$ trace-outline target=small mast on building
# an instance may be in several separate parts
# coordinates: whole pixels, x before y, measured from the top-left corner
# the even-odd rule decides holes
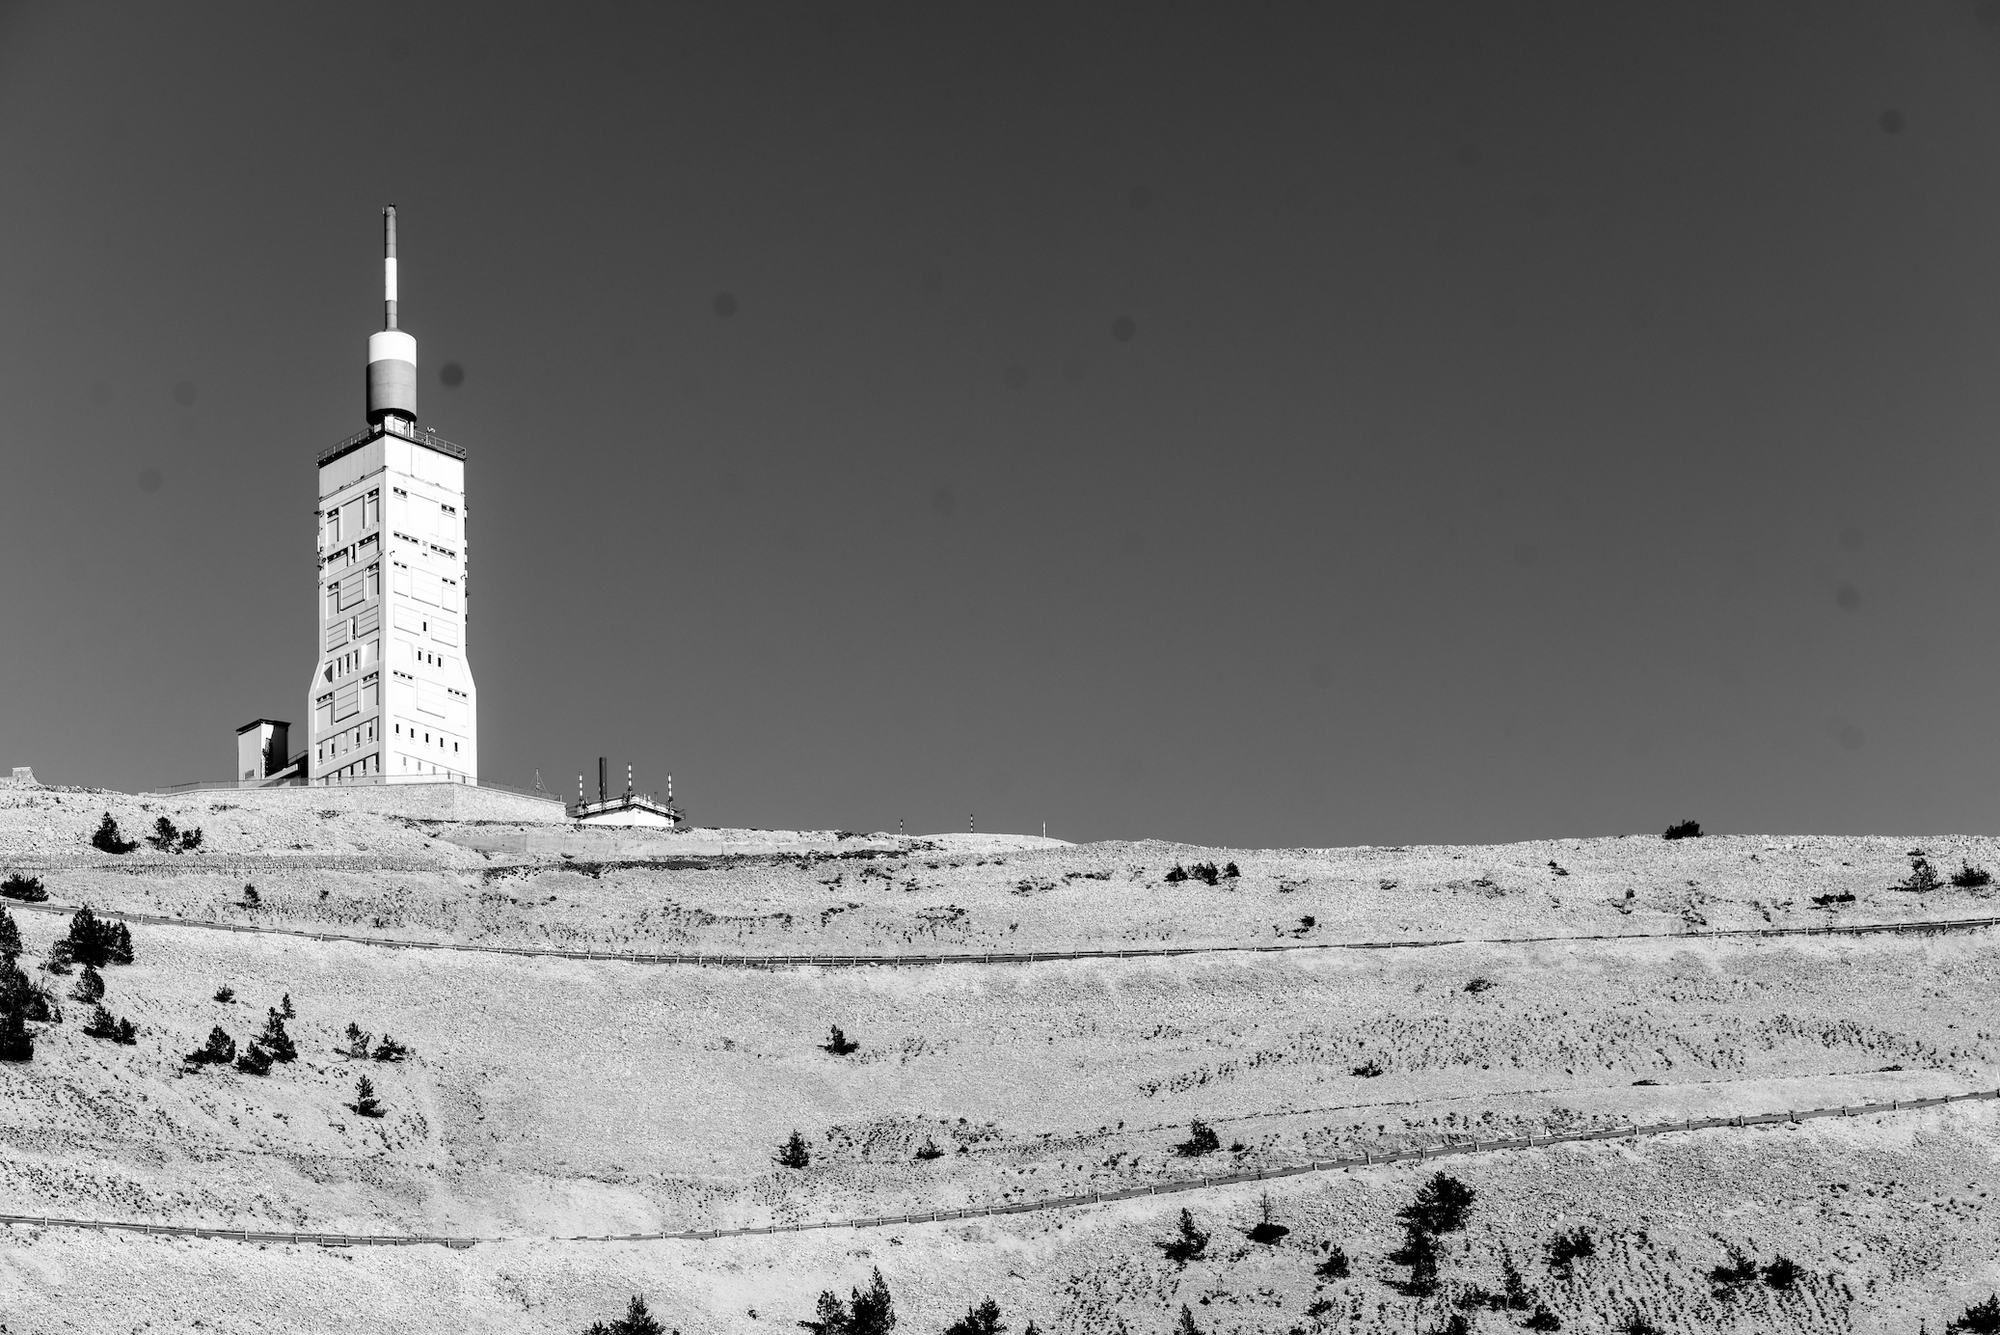
[[[657,794],[640,794],[635,789],[632,767],[628,766],[627,784],[623,793],[615,796],[610,793],[608,759],[600,756],[598,763],[598,800],[594,803],[585,801],[583,774],[578,775],[578,802],[570,812],[571,818],[579,823],[597,825],[642,826],[673,829],[685,824],[685,816],[673,803],[669,776],[667,799],[663,802]]]

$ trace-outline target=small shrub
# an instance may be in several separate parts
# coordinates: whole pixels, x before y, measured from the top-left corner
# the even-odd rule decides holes
[[[1962,1315],[1956,1318],[1945,1327],[1945,1335],[2000,1335],[2000,1294],[1996,1294],[1983,1301],[1970,1304]]]
[[[172,852],[179,844],[180,832],[169,818],[163,815],[156,819],[153,832],[145,836],[145,842],[157,851]]]
[[[114,1041],[122,1045],[135,1045],[137,1041],[137,1028],[129,1018],[120,1018],[117,1022],[117,1030]]]
[[[253,1040],[235,1061],[236,1069],[247,1074],[258,1076],[267,1075],[273,1063],[272,1055]]]
[[[1669,826],[1663,834],[1663,838],[1669,840],[1676,840],[1702,837],[1702,831],[1699,822],[1692,820],[1687,820]]]
[[[1183,1267],[1190,1261],[1204,1257],[1211,1235],[1197,1227],[1188,1208],[1182,1208],[1179,1215],[1177,1234],[1173,1237],[1156,1243],[1166,1256]]]
[[[282,997],[278,1010],[283,1019],[290,1019],[295,1018],[295,1011],[289,993],[285,993]]]
[[[84,1026],[82,1032],[91,1037],[115,1040],[118,1032],[116,1019],[102,1004],[95,1006],[91,1018]]]
[[[101,851],[116,855],[128,854],[138,846],[136,842],[125,839],[117,823],[109,812],[105,812],[101,822],[91,839],[92,845]]]
[[[382,1117],[385,1111],[377,1099],[372,1083],[365,1075],[357,1081],[355,1102],[349,1106],[354,1112],[363,1117],[376,1118]]]
[[[1188,1304],[1183,1304],[1178,1322],[1174,1331],[1174,1335],[1204,1335],[1195,1322]]]
[[[1477,995],[1491,989],[1495,986],[1493,981],[1482,976],[1471,979],[1464,986],[1463,991]]]
[[[1260,1202],[1260,1221],[1248,1231],[1247,1236],[1254,1242],[1265,1245],[1274,1245],[1291,1231],[1287,1226],[1277,1223],[1273,1217],[1273,1205],[1267,1192],[1262,1195]]]
[[[1373,1078],[1381,1076],[1386,1071],[1375,1058],[1370,1058],[1350,1071],[1353,1076],[1364,1078]]]
[[[1007,1328],[1002,1319],[1001,1311],[996,1301],[989,1297],[970,1309],[964,1316],[944,1329],[943,1335],[1003,1335]]]
[[[1471,1326],[1466,1316],[1461,1312],[1453,1312],[1448,1315],[1443,1323],[1429,1328],[1428,1335],[1471,1335]]]
[[[105,985],[102,977],[94,967],[86,965],[70,993],[73,999],[87,1003],[96,1003],[105,995]]]
[[[1236,863],[1230,861],[1224,867],[1221,874],[1224,879],[1232,879],[1240,877],[1241,873]]]
[[[370,1049],[371,1035],[359,1028],[358,1024],[350,1022],[346,1028],[344,1045],[339,1049],[340,1054],[353,1059],[368,1059]]]
[[[1476,1199],[1476,1193],[1459,1180],[1441,1172],[1436,1174],[1421,1186],[1415,1200],[1397,1213],[1409,1228],[1435,1236],[1457,1231],[1463,1228],[1470,1210]]]
[[[219,1026],[215,1026],[203,1047],[187,1054],[183,1059],[186,1064],[197,1067],[205,1065],[229,1065],[235,1060],[237,1048],[234,1040]]]
[[[630,1298],[625,1316],[609,1323],[595,1322],[585,1331],[584,1335],[665,1335],[663,1327],[650,1313],[642,1296],[634,1295]]]
[[[114,961],[117,950],[117,930],[120,924],[99,920],[86,904],[73,915],[66,937],[71,956],[77,963],[100,967]]]
[[[236,995],[232,987],[225,985],[217,990],[213,997],[214,1001],[224,1004],[232,1004]]]
[[[1916,893],[1924,893],[1938,889],[1942,884],[1928,859],[1920,854],[1911,854],[1911,871],[1907,878],[1891,888]]]
[[[1960,870],[1950,877],[1950,883],[1955,887],[1963,889],[1983,888],[1992,884],[1992,877],[1990,873],[1965,861]]]
[[[1529,1295],[1524,1277],[1509,1252],[1503,1250],[1502,1261],[1504,1294],[1506,1307],[1511,1310],[1527,1310]]]
[[[49,897],[40,878],[11,872],[0,884],[0,896],[22,902],[45,902]]]
[[[1829,907],[1835,904],[1850,903],[1855,902],[1856,896],[1850,892],[1840,892],[1812,896],[1811,902],[1819,907]]]
[[[831,1026],[828,1042],[822,1045],[822,1049],[833,1055],[842,1056],[850,1054],[858,1050],[860,1045],[857,1041],[849,1039],[838,1025]]]
[[[1198,1119],[1191,1122],[1189,1139],[1176,1145],[1175,1152],[1182,1157],[1199,1157],[1220,1150],[1220,1140],[1212,1127]]]
[[[1181,883],[1189,879],[1189,874],[1181,865],[1177,864],[1166,873],[1164,878],[1167,883]]]
[[[66,939],[57,939],[49,948],[40,967],[43,971],[57,975],[66,975],[73,971],[74,957],[70,942]]]
[[[795,1129],[787,1140],[780,1148],[774,1160],[779,1166],[790,1169],[801,1170],[810,1165],[810,1153],[807,1145],[799,1131]]]
[[[1762,1268],[1762,1278],[1767,1287],[1785,1292],[1795,1287],[1804,1272],[1790,1257],[1780,1254]]]
[[[1351,1272],[1351,1263],[1343,1248],[1336,1244],[1332,1246],[1327,1256],[1316,1268],[1314,1274],[1325,1279],[1347,1279]]]
[[[1758,1266],[1754,1260],[1733,1245],[1728,1248],[1729,1259],[1724,1263],[1713,1267],[1709,1272],[1709,1280],[1720,1290],[1727,1290],[1750,1283],[1757,1277]]]
[[[254,884],[246,884],[243,889],[242,906],[248,909],[258,909],[261,905],[261,897]]]
[[[918,1160],[925,1161],[933,1160],[943,1156],[944,1151],[937,1146],[932,1138],[927,1137],[925,1143],[916,1151],[915,1156]]]
[[[25,1019],[40,1023],[61,1023],[62,1012],[53,995],[44,984],[38,982],[30,985],[23,1001]]]
[[[1660,1328],[1649,1320],[1645,1315],[1635,1309],[1615,1329],[1618,1335],[1664,1335]]]
[[[401,1061],[411,1055],[412,1049],[394,1040],[385,1032],[372,1051],[373,1060],[390,1062]]]
[[[110,962],[117,965],[131,965],[135,958],[134,949],[129,927],[125,922],[118,922],[113,930],[110,941]]]
[[[1217,885],[1220,875],[1219,868],[1212,862],[1204,862],[1195,864],[1188,869],[1188,875],[1211,886]]]
[[[1552,1236],[1547,1246],[1547,1264],[1552,1271],[1566,1278],[1572,1274],[1574,1262],[1579,1259],[1589,1258],[1595,1255],[1594,1239],[1584,1228],[1578,1227],[1567,1232],[1559,1232]]]
[[[23,945],[18,926],[4,909],[0,909],[0,958],[11,960],[22,954]]]
[[[1537,1302],[1534,1313],[1523,1323],[1524,1329],[1541,1332],[1555,1332],[1561,1329],[1561,1322],[1548,1308],[1545,1303]]]

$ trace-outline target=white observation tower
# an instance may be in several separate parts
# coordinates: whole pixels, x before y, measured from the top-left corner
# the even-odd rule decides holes
[[[476,690],[466,656],[465,449],[416,427],[417,341],[398,327],[396,216],[393,205],[384,211],[385,329],[370,335],[366,382],[367,428],[320,456],[318,462],[318,615],[320,655],[309,692],[306,767],[310,784],[447,780],[475,783],[478,771]]]

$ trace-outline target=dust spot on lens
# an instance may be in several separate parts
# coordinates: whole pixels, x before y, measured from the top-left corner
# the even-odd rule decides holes
[[[1130,342],[1136,335],[1136,323],[1131,316],[1122,315],[1115,318],[1111,326],[1111,332],[1114,339],[1123,342]]]
[[[1003,382],[1009,390],[1020,391],[1028,384],[1029,374],[1026,368],[1017,364],[1008,366],[1004,371],[1002,376]]]
[[[455,388],[464,382],[465,376],[463,365],[455,361],[447,361],[440,369],[440,379],[443,385],[449,388]]]
[[[89,393],[90,402],[97,405],[106,405],[111,403],[115,397],[113,389],[107,382],[94,382],[90,388]]]
[[[938,514],[948,516],[955,512],[956,504],[954,493],[948,486],[940,485],[933,489],[930,499],[931,508]]]
[[[1153,195],[1151,189],[1144,185],[1135,185],[1128,191],[1127,200],[1129,207],[1136,211],[1144,211],[1150,208],[1153,202]]]
[[[734,317],[738,310],[738,301],[735,295],[729,292],[724,292],[717,295],[712,302],[712,309],[717,316],[724,318]]]
[[[1865,536],[1862,530],[1854,526],[1847,526],[1840,531],[1838,540],[1841,548],[1848,552],[1857,552],[1864,546]]]
[[[138,485],[141,492],[152,493],[157,492],[163,484],[163,475],[157,468],[147,467],[140,471],[138,477]]]
[[[193,382],[183,380],[175,384],[172,391],[174,401],[181,406],[189,406],[195,403],[198,397],[198,388]]]
[[[1852,612],[1858,610],[1861,604],[1861,597],[1857,588],[1852,583],[1842,582],[1838,585],[1835,595],[1836,604],[1844,611]]]
[[[1309,671],[1309,677],[1313,686],[1322,689],[1329,687],[1334,682],[1334,671],[1331,665],[1323,663],[1313,664]]]
[[[1905,127],[1904,115],[1898,110],[1890,109],[1882,113],[1879,120],[1879,125],[1883,132],[1893,135],[1901,133]]]

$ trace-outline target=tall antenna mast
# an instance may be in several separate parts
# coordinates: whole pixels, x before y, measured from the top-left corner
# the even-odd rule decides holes
[[[410,425],[416,422],[417,351],[415,338],[398,328],[398,268],[395,206],[386,206],[383,215],[385,328],[369,337],[369,362],[367,372],[367,419],[373,426],[394,415]]]
[[[396,212],[394,204],[384,208],[384,272],[385,330],[396,330],[398,297],[397,280]]]

